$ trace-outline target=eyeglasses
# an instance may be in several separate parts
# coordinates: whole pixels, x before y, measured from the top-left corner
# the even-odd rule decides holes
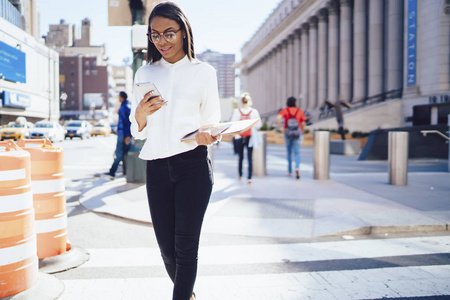
[[[181,28],[177,30],[172,30],[166,31],[162,33],[153,33],[147,32],[146,34],[148,37],[149,41],[155,44],[160,42],[160,39],[162,35],[167,42],[171,42],[175,40],[176,39],[176,35],[181,29]]]

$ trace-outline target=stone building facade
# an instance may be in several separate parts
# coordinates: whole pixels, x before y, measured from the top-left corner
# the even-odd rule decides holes
[[[359,123],[363,118],[366,130],[382,127],[391,127],[408,125],[412,118],[413,106],[430,104],[431,96],[446,102],[450,93],[450,0],[283,0],[242,48],[242,59],[239,66],[244,89],[252,94],[262,115],[272,118],[285,104],[288,96],[299,98],[298,105],[309,113],[316,126],[326,125],[327,119],[322,116],[326,109],[325,100],[337,101],[340,97],[354,107],[343,111],[358,121],[351,125],[356,128],[363,126]],[[335,122],[328,122],[335,126]]]

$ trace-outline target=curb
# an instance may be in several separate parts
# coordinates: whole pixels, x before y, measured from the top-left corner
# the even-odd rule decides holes
[[[77,247],[72,247],[72,249],[67,252],[63,254],[39,260],[39,271],[49,274],[52,274],[61,272],[76,268],[88,261],[90,258],[90,254],[85,250],[81,248]]]
[[[388,234],[405,234],[418,233],[441,232],[445,232],[450,230],[449,224],[440,224],[436,225],[410,225],[388,226],[366,226],[351,230],[339,232],[332,234],[320,236],[323,237],[335,237],[344,235],[363,236],[380,236]]]

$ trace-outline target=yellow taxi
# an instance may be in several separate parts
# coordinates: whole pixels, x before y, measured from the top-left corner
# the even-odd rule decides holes
[[[17,140],[25,138],[29,138],[29,129],[34,127],[32,123],[28,122],[24,123],[17,123],[11,122],[7,127],[0,129],[0,138],[1,140],[12,139]]]
[[[109,136],[111,133],[111,128],[109,124],[105,123],[98,123],[93,126],[91,133],[92,136],[102,135],[105,136]]]

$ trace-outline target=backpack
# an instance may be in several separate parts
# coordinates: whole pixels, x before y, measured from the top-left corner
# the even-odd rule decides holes
[[[239,109],[239,111],[241,115],[240,120],[246,120],[251,119],[250,116],[250,115],[252,112],[252,110],[249,111],[249,113],[245,114]],[[247,137],[251,136],[251,129],[248,129],[248,130],[240,134],[241,137]]]
[[[287,108],[288,117],[286,130],[285,131],[285,136],[289,139],[297,139],[300,137],[301,133],[301,131],[297,120],[295,117],[298,113],[300,110],[298,109],[294,116],[291,116],[290,113],[289,109]]]

